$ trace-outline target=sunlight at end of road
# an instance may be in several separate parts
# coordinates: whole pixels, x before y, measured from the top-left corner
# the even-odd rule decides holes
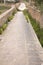
[[[21,3],[18,9],[21,10],[27,9],[26,8],[26,7],[24,3]]]

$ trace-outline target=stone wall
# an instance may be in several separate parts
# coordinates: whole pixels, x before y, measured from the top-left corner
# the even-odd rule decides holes
[[[41,12],[34,7],[29,6],[28,9],[28,10],[34,19],[35,19],[40,23],[40,27],[43,28],[43,14],[41,14]]]
[[[12,15],[12,11],[13,12],[15,7],[11,7],[11,8],[2,14],[0,16],[0,27],[7,21],[8,17]]]

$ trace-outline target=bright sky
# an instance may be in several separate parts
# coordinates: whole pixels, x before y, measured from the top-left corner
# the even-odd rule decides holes
[[[24,3],[21,3],[18,9],[21,10],[27,9],[26,8],[26,7]]]

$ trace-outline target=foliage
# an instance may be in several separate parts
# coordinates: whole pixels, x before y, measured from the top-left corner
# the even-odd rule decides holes
[[[0,26],[0,34],[2,34],[3,30]]]
[[[13,17],[17,11],[17,9],[15,9],[12,14],[8,19],[8,23],[9,22],[13,19]]]
[[[9,9],[11,7],[4,6],[0,6],[0,10]]]
[[[7,26],[7,23],[4,23],[2,27],[3,30],[5,30]]]
[[[1,35],[6,28],[8,24],[6,23],[5,22],[1,28],[0,26],[0,33]]]
[[[0,33],[1,35],[6,28],[8,24],[8,22],[13,18],[11,17],[10,16],[6,23],[3,24],[1,28],[0,26]]]
[[[8,8],[8,6],[0,5],[0,14],[9,9],[10,9],[10,5]]]
[[[28,2],[28,0],[23,0],[26,2]]]
[[[34,0],[36,4],[42,5],[41,4],[43,1],[43,0]]]
[[[9,22],[13,19],[13,15],[8,18],[8,22]]]
[[[28,13],[25,13],[29,11],[25,10],[23,11],[27,21],[28,23],[29,16],[28,18]]]
[[[0,15],[2,13],[0,10]]]

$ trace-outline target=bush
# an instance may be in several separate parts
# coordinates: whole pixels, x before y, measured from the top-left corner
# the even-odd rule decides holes
[[[9,22],[13,19],[13,15],[8,18],[8,22]]]
[[[27,22],[29,22],[28,19],[29,19],[28,14],[29,13],[25,13],[29,11],[25,10],[23,12],[26,18]]]
[[[39,33],[38,37],[39,35],[39,39],[42,45],[43,48],[43,28],[41,29],[40,29]]]
[[[5,30],[7,26],[7,23],[4,23],[2,27],[3,30]]]
[[[0,26],[0,34],[2,34],[4,30],[5,30],[7,26],[9,21],[14,17],[12,16],[10,16],[6,22],[6,24],[5,22],[1,28]]]
[[[10,9],[10,7],[6,6],[0,6],[0,10]]]
[[[0,10],[0,15],[2,13]]]
[[[0,34],[2,34],[3,30],[4,29],[0,28]]]
[[[15,11],[13,11],[12,15],[16,14],[15,13]]]
[[[0,33],[1,35],[6,28],[8,24],[9,23],[4,23],[2,27],[0,27]]]

